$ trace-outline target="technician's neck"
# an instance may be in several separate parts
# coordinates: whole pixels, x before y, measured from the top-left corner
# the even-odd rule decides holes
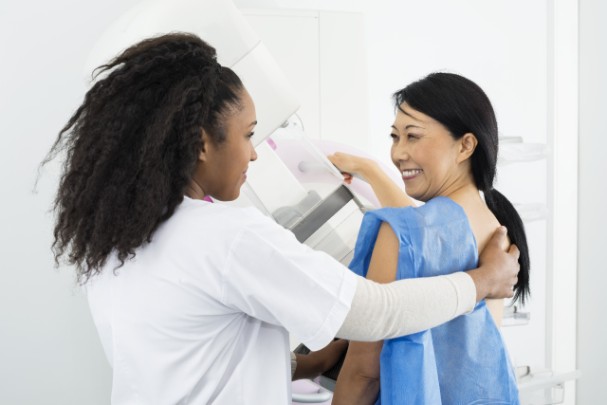
[[[205,194],[202,188],[195,180],[191,180],[189,184],[187,186],[184,194],[189,198],[203,200],[205,196]]]

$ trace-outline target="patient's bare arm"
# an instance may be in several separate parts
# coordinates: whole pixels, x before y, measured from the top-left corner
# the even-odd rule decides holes
[[[367,182],[372,188],[382,207],[402,207],[414,205],[413,201],[404,191],[401,185],[396,184],[392,180],[381,168],[376,162],[370,159],[344,153],[338,152],[328,156],[328,159],[343,173],[345,182],[349,184],[352,180],[352,176],[357,175]]]

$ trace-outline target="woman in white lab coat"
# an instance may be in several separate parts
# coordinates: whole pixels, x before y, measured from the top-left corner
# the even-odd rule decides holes
[[[355,275],[332,258],[297,242],[293,235],[252,208],[241,208],[205,201],[207,195],[224,202],[237,199],[249,165],[257,156],[251,142],[257,120],[254,103],[235,73],[217,63],[215,50],[193,34],[168,34],[137,43],[100,69],[107,76],[98,80],[59,135],[48,159],[65,150],[67,156],[56,199],[55,256],[74,265],[88,296],[90,308],[106,354],[113,369],[112,403],[117,404],[245,404],[287,404],[290,399],[290,367],[288,333],[292,333],[313,350],[326,346],[335,336],[359,340],[374,340],[416,332],[448,320],[471,309],[484,296],[509,297],[516,282],[518,250],[513,245],[507,253],[501,247],[506,231],[500,230],[485,251],[479,268],[455,275],[379,285]]]

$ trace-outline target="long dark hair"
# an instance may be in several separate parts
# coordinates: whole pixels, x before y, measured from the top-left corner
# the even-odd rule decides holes
[[[56,262],[66,254],[68,264],[76,265],[78,280],[83,283],[100,271],[110,253],[115,252],[121,266],[126,259],[134,256],[136,248],[149,241],[159,225],[170,217],[183,198],[186,187],[191,179],[202,147],[201,130],[205,129],[217,145],[226,140],[222,123],[226,112],[239,106],[239,98],[243,85],[235,73],[217,63],[215,49],[193,34],[173,33],[148,39],[131,46],[110,62],[98,68],[97,75],[104,73],[86,94],[83,102],[60,132],[43,165],[64,150],[66,157],[54,206],[56,217],[53,248]]]
[[[458,139],[467,133],[473,133],[479,142],[471,158],[472,173],[477,188],[483,192],[487,205],[501,224],[507,226],[509,238],[520,250],[518,281],[514,289],[514,300],[524,303],[529,294],[529,254],[523,222],[513,205],[499,192],[492,187],[495,179],[498,148],[498,127],[494,111],[489,99],[479,86],[467,78],[451,73],[433,73],[393,94],[396,108],[405,103],[413,109],[431,117],[446,127],[454,138]]]

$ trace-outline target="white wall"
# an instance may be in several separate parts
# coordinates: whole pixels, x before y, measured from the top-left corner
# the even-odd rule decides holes
[[[52,164],[43,173],[37,194],[31,194],[37,166],[63,124],[81,99],[85,88],[80,75],[88,50],[107,24],[138,1],[114,0],[92,3],[71,0],[43,1],[26,2],[0,2],[0,115],[0,135],[5,143],[0,150],[0,180],[4,189],[0,217],[0,249],[4,279],[0,287],[0,403],[38,404],[43,403],[80,404],[108,404],[110,374],[82,296],[75,287],[70,270],[54,271],[49,248],[52,239],[49,209],[58,169]],[[290,7],[358,10],[365,12],[368,59],[369,133],[368,150],[387,161],[388,131],[393,116],[390,93],[430,71],[446,69],[472,77],[487,91],[495,106],[503,134],[523,136],[528,142],[547,142],[546,14],[547,1],[520,2],[479,0],[407,2],[393,0],[359,1],[302,1],[279,1]],[[607,403],[599,391],[600,381],[591,379],[590,370],[598,369],[606,351],[596,352],[607,337],[598,309],[600,286],[604,286],[605,274],[598,254],[605,222],[594,195],[606,192],[595,180],[596,173],[605,173],[605,163],[601,156],[606,142],[601,136],[600,95],[605,94],[605,48],[598,46],[607,33],[598,23],[605,15],[605,6],[598,0],[581,0],[581,60],[580,223],[579,364],[584,374],[578,393],[580,404]],[[544,361],[543,348],[523,345],[521,356],[537,363]],[[531,183],[544,176],[545,167],[534,163],[522,174]],[[538,199],[546,192],[541,188],[529,192]],[[520,175],[507,169],[500,177]],[[517,190],[505,189],[506,194],[520,195]],[[540,301],[543,295],[533,286]]]
[[[82,99],[85,88],[81,71],[88,51],[103,29],[127,7],[136,2],[129,0],[114,0],[94,3],[71,0],[21,2],[3,0],[0,4],[0,115],[0,183],[3,187],[0,214],[0,251],[2,275],[0,286],[0,404],[109,404],[110,370],[104,357],[84,300],[74,283],[70,270],[55,271],[49,247],[52,239],[50,207],[58,166],[50,165],[40,180],[38,195],[32,193],[38,164],[43,158],[59,130]]]
[[[590,404],[607,404],[607,391],[605,384],[607,373],[607,350],[604,345],[607,340],[607,322],[605,318],[605,287],[607,283],[607,265],[604,254],[605,250],[607,219],[605,212],[605,201],[607,201],[607,187],[603,178],[607,170],[607,160],[605,156],[607,149],[607,132],[605,122],[605,96],[607,92],[607,49],[605,42],[607,31],[605,24],[607,17],[607,4],[600,0],[579,0],[580,24],[580,59],[579,68],[580,78],[579,101],[579,194],[578,198],[579,210],[578,247],[579,251],[578,296],[578,367],[583,374],[578,384],[577,403],[581,405]]]

